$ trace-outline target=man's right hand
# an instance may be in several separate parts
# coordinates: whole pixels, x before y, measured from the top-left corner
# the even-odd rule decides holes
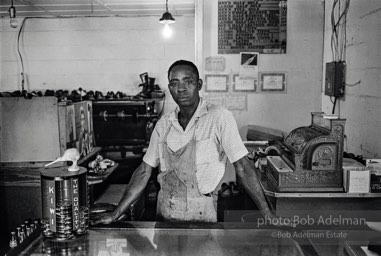
[[[118,221],[122,219],[126,216],[123,212],[127,211],[133,202],[137,200],[139,196],[143,193],[145,188],[152,173],[153,167],[152,167],[144,162],[134,171],[129,183],[126,188],[119,202],[117,207],[111,212],[100,215],[98,218],[95,218],[90,221],[90,225],[105,224],[109,224],[115,221]]]
[[[96,219],[90,221],[90,225],[105,224],[109,224],[115,221],[121,220],[122,219],[126,217],[126,215],[124,214],[119,215],[119,216],[113,212],[110,212]]]

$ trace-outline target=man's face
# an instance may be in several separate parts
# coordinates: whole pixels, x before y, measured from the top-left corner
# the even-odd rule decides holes
[[[181,107],[185,107],[197,105],[199,101],[199,91],[202,87],[202,80],[198,78],[192,67],[185,65],[181,65],[179,66],[175,66],[171,71],[169,75],[169,89],[172,96],[175,102]]]

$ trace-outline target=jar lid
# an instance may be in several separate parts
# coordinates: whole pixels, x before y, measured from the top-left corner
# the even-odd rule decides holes
[[[63,167],[51,168],[44,170],[41,171],[41,177],[56,178],[64,178],[78,176],[86,173],[87,171],[87,169],[83,167],[79,167],[79,170],[77,171],[68,171],[69,166],[65,166]]]

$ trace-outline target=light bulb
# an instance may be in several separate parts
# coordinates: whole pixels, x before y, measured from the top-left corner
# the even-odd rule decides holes
[[[18,22],[16,18],[16,10],[14,6],[13,5],[13,0],[12,2],[12,6],[9,8],[8,13],[9,11],[10,21],[10,26],[13,28],[17,28],[18,26]]]
[[[18,23],[17,18],[10,18],[10,26],[13,28],[17,28],[18,27]]]
[[[173,32],[169,25],[170,24],[165,24],[164,27],[163,32],[163,36],[166,38],[170,38],[172,36]]]

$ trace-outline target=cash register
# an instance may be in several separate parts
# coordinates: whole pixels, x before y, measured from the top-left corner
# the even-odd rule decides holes
[[[280,154],[277,156],[267,156],[267,170],[266,174],[270,184],[279,192],[338,192],[343,191],[343,146],[345,119],[338,118],[337,116],[327,115],[322,112],[313,112],[311,115],[311,125],[307,126],[299,127],[290,132],[284,140],[276,142],[275,146],[279,149]]]

